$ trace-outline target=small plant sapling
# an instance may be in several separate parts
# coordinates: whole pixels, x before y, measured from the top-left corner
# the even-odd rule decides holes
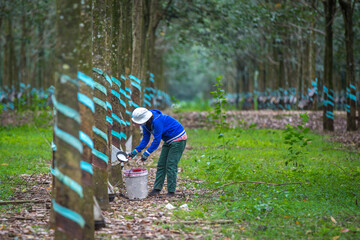
[[[289,163],[293,163],[294,167],[300,166],[304,166],[300,161],[306,156],[305,148],[311,141],[311,139],[307,138],[306,135],[309,131],[309,128],[306,128],[305,125],[309,120],[309,117],[306,112],[302,114],[300,114],[301,122],[299,125],[295,126],[288,124],[285,126],[284,135],[285,135],[284,139],[285,139],[284,143],[289,146],[287,150],[287,154],[288,156],[286,161],[285,162],[286,167]]]

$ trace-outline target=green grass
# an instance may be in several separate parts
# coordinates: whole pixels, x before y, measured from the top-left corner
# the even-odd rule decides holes
[[[250,237],[260,239],[327,239],[338,236],[342,239],[360,239],[360,151],[353,152],[340,144],[327,142],[322,136],[311,134],[306,135],[312,139],[312,143],[303,150],[304,156],[297,161],[305,167],[286,166],[285,162],[287,158],[287,147],[284,143],[284,135],[281,130],[274,130],[237,129],[226,132],[224,140],[218,139],[216,131],[202,130],[195,130],[187,131],[189,138],[188,143],[194,148],[185,154],[181,161],[180,166],[184,171],[180,173],[183,177],[201,180],[205,183],[189,183],[186,187],[210,191],[210,194],[199,194],[190,204],[191,211],[175,211],[175,217],[186,220],[205,219],[203,220],[231,219],[240,225],[235,232],[231,229],[235,226],[223,226],[222,230],[225,235],[232,238]],[[254,181],[272,183],[291,183],[300,182],[303,184],[275,186],[251,183],[223,185],[241,181]],[[182,229],[187,228],[196,231],[203,231],[195,226],[174,226]],[[228,149],[224,151],[223,145],[226,140]],[[211,239],[211,228],[208,233]]]
[[[19,176],[22,174],[37,174],[49,172],[49,165],[51,158],[51,147],[48,145],[51,143],[52,135],[52,130],[49,128],[37,128],[25,125],[20,127],[0,127],[0,200],[5,200],[9,199],[14,195],[14,191],[19,189],[24,184]]]
[[[182,178],[197,179],[203,181],[199,183],[194,181],[185,183],[187,188],[197,188],[199,193],[187,202],[191,211],[173,210],[174,219],[191,220],[207,220],[232,219],[236,225],[216,225],[208,227],[194,225],[176,224],[168,227],[176,228],[186,232],[197,231],[208,239],[217,238],[219,232],[232,239],[250,238],[261,239],[333,239],[360,239],[360,207],[356,205],[356,200],[360,206],[360,152],[349,149],[340,144],[328,142],[326,138],[318,135],[309,134],[305,137],[312,138],[312,143],[302,150],[305,154],[299,160],[305,167],[285,166],[288,146],[284,144],[284,133],[280,130],[274,130],[240,129],[225,131],[225,137],[218,139],[218,133],[210,130],[187,130],[188,144],[193,148],[187,151],[181,161],[180,166],[183,170],[180,174]],[[51,155],[50,143],[52,138],[51,128],[36,128],[32,126],[0,128],[0,200],[10,199],[15,191],[21,191],[21,186],[26,185],[18,176],[22,174],[38,174],[48,172]],[[239,181],[254,181],[272,183],[288,183],[301,182],[303,185],[289,185],[275,186],[251,183],[223,185]],[[176,202],[175,205],[179,206],[185,202]]]

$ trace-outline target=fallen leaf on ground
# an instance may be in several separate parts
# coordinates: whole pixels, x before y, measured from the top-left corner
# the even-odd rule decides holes
[[[170,210],[172,210],[176,208],[176,207],[169,203],[164,207]]]

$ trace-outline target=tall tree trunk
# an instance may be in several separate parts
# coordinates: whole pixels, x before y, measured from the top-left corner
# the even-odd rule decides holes
[[[132,151],[132,138],[130,135],[131,131],[130,122],[131,117],[131,113],[128,108],[129,108],[130,92],[131,85],[127,78],[131,74],[132,50],[132,18],[133,0],[121,0],[121,21],[120,32],[121,40],[120,42],[121,46],[121,50],[119,56],[120,69],[121,75],[119,78],[121,85],[120,91],[121,95],[120,106],[122,118],[127,126],[122,126],[122,133],[123,131],[126,137],[121,140],[123,148],[125,146],[124,150],[128,151]]]
[[[8,39],[9,49],[9,53],[8,57],[7,62],[8,63],[7,68],[9,80],[9,86],[12,87],[14,86],[16,82],[14,81],[15,79],[13,68],[14,68],[13,63],[14,65],[15,51],[14,46],[13,29],[12,18],[8,19]]]
[[[143,54],[145,34],[144,33],[144,15],[143,17],[144,9],[144,0],[134,0],[132,20],[133,32],[132,30],[133,36],[133,42],[132,51],[133,49],[132,56],[131,73],[135,78],[131,78],[132,104],[128,110],[131,112],[137,107],[142,106],[141,97],[141,83],[141,79],[143,72]],[[133,143],[138,144],[140,141],[141,136],[139,127],[133,124],[132,129]]]
[[[109,159],[108,139],[107,134],[108,128],[106,124],[106,119],[107,111],[106,100],[107,92],[105,83],[106,81],[103,76],[103,72],[105,69],[104,59],[106,52],[105,48],[106,40],[105,28],[106,29],[104,16],[106,16],[106,7],[105,0],[94,0],[93,17],[93,67],[100,70],[100,72],[94,72],[93,77],[95,84],[94,94],[95,112],[94,140],[93,161],[94,172],[93,176],[94,194],[100,205],[101,209],[105,210],[109,208],[108,185],[108,174],[107,170]]]
[[[38,27],[38,40],[40,44],[39,48],[38,59],[37,67],[38,71],[37,77],[38,79],[38,88],[45,88],[46,85],[45,80],[45,73],[44,75],[45,67],[45,60],[44,51],[45,53],[44,44],[44,23],[40,23]]]
[[[347,87],[350,91],[347,91],[347,108],[346,106],[347,112],[347,131],[354,131],[357,129],[356,122],[356,101],[357,103],[356,94],[355,72],[354,49],[354,39],[353,20],[353,16],[354,8],[353,7],[354,1],[350,0],[339,0],[339,1],[343,16],[345,28],[346,57],[346,77]]]
[[[120,150],[124,150],[121,146],[121,140],[126,138],[125,137],[122,131],[122,126],[124,122],[121,112],[121,105],[120,103],[121,97],[120,93],[121,83],[119,79],[122,76],[119,72],[119,52],[121,48],[119,47],[120,33],[120,21],[121,7],[119,1],[112,1],[112,33],[111,40],[112,44],[111,59],[111,70],[114,77],[112,77],[111,102],[112,108],[113,110],[112,115],[113,123],[111,133],[111,169],[109,179],[110,183],[115,187],[123,187],[122,171],[122,167],[116,158],[116,153]]]
[[[55,239],[82,239],[85,221],[81,215],[81,208],[83,204],[83,191],[81,185],[81,179],[80,162],[83,149],[79,140],[80,120],[77,97],[78,89],[77,75],[78,57],[76,53],[78,34],[79,32],[80,0],[57,0],[57,51],[58,63],[57,68],[58,72],[56,80],[56,90],[55,94],[56,100],[54,104],[57,110],[56,119],[57,125],[54,126],[55,140],[57,147],[55,154],[55,167],[52,172],[56,178],[55,184],[56,192],[56,197],[52,204],[55,214],[56,227],[55,230]],[[69,107],[64,109],[63,105]]]
[[[323,0],[324,7],[325,11],[325,44],[324,67],[324,98],[323,121],[323,130],[334,131],[334,113],[333,115],[334,104],[333,97],[334,99],[333,82],[333,78],[332,80],[333,74],[333,31],[332,27],[335,13],[336,9],[336,0]]]
[[[85,220],[84,239],[94,239],[95,224],[94,221],[94,198],[93,181],[92,152],[94,145],[92,140],[93,138],[94,114],[95,110],[94,103],[92,100],[93,96],[94,80],[89,76],[92,76],[92,0],[83,0],[81,2],[80,35],[79,47],[79,57],[78,76],[80,87],[80,93],[78,94],[80,115],[81,115],[80,137],[83,147],[83,152],[81,158],[82,183],[84,195],[84,203],[82,209],[82,214]]]
[[[27,85],[29,83],[27,77],[27,70],[26,65],[27,67],[26,61],[27,63],[26,52],[26,47],[27,47],[26,43],[26,39],[28,36],[27,22],[25,4],[26,0],[22,0],[21,13],[21,36],[20,57],[20,64],[19,68],[20,72],[20,82],[21,82]]]

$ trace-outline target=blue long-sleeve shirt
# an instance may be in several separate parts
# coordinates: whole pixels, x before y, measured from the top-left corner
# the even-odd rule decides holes
[[[153,118],[151,124],[151,130],[146,127],[146,125],[142,126],[143,133],[143,137],[141,142],[135,149],[140,153],[147,145],[149,143],[151,134],[153,134],[154,138],[153,142],[150,146],[145,152],[145,154],[149,155],[159,147],[161,140],[167,143],[171,143],[171,142],[185,134],[185,131],[182,125],[175,119],[170,116],[163,114],[157,109],[150,110],[153,114]]]

